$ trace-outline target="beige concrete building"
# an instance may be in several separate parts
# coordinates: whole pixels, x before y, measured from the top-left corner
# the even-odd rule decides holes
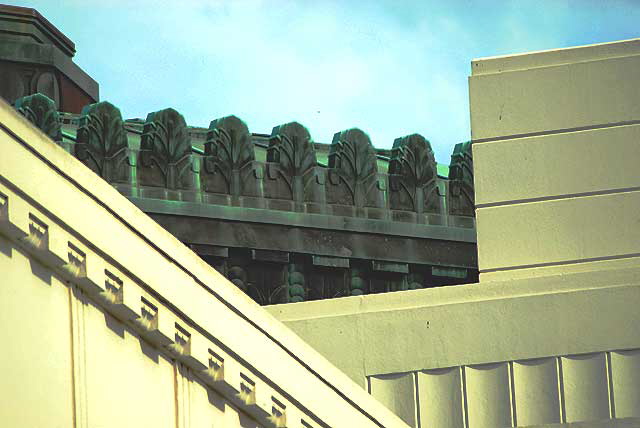
[[[1,353],[0,420],[7,427],[378,427],[512,427],[519,426],[640,427],[640,253],[640,127],[640,39],[620,42],[472,61],[470,91],[480,283],[261,307],[92,171],[0,100],[0,326]]]
[[[472,73],[469,78],[480,280],[477,284],[268,307],[270,311],[413,427],[441,427],[574,426],[587,427],[640,426],[640,232],[640,73],[640,39],[472,61]]]

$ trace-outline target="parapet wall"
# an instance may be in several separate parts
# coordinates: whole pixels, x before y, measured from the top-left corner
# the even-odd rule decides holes
[[[565,272],[636,266],[640,264],[640,231],[637,214],[640,210],[640,175],[638,171],[640,127],[640,75],[636,72],[640,66],[640,39],[504,57],[481,59],[472,62],[472,74],[469,79],[478,233],[478,255],[481,281]]]
[[[403,427],[402,422],[214,270],[102,180],[0,100],[0,228],[0,340],[7,345],[0,356],[0,366],[7,368],[0,390],[7,399],[0,403],[0,418],[5,426],[38,426],[83,427],[116,426],[192,427],[213,426],[252,428],[273,427]]]
[[[62,122],[51,101],[39,94],[17,100],[16,108],[60,144],[208,262],[262,304],[292,302],[477,281],[477,267],[473,205],[473,168],[469,142],[455,146],[448,177],[439,176],[430,143],[418,133],[396,139],[393,148],[384,155],[374,149],[367,134],[357,128],[336,133],[332,145],[314,143],[306,128],[297,122],[276,126],[270,136],[255,136],[238,117],[228,116],[212,121],[209,129],[188,128],[183,117],[171,108],[149,114],[146,120],[123,121],[118,109],[106,101],[85,107],[81,116],[63,115]]]

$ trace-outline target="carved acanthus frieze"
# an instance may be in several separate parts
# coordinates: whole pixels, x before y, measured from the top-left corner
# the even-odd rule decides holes
[[[141,140],[139,170],[138,176],[140,185],[166,187],[170,189],[182,189],[190,187],[191,157],[192,150],[186,127],[186,123],[183,116],[173,109],[169,108],[149,114],[144,125]]]
[[[19,98],[15,101],[14,105],[18,112],[24,116],[52,140],[59,144],[62,142],[62,137],[60,120],[55,101],[40,93],[35,94]]]
[[[77,133],[75,149],[76,157],[108,182],[118,182],[127,180],[127,134],[123,122],[120,110],[108,102],[104,101],[84,107],[79,122],[79,127]]]
[[[429,142],[419,134],[414,134],[394,140],[389,167],[389,177],[391,190],[390,203],[392,209],[411,210],[419,213],[440,211],[440,202],[437,191],[437,172],[435,158]]]
[[[473,175],[473,162],[471,142],[457,143],[452,154],[449,172],[449,193],[448,197],[449,211],[450,215],[469,216],[475,216],[474,180]]]
[[[234,115],[216,119],[210,123],[205,150],[203,177],[203,188],[206,192],[227,193],[233,196],[255,196],[259,193],[257,180],[261,174],[254,171],[253,164],[255,159],[253,143],[247,125],[240,119]]]
[[[335,134],[331,146],[329,156],[329,181],[332,189],[327,198],[330,203],[353,205],[357,207],[376,206],[377,202],[376,186],[377,182],[377,157],[368,135],[359,129],[353,128]]]
[[[267,162],[273,163],[279,173],[275,178],[283,181],[287,188],[287,196],[295,201],[300,202],[307,200],[313,200],[313,189],[307,189],[308,185],[313,185],[314,169],[317,164],[315,149],[310,135],[307,129],[297,122],[291,122],[273,128],[267,151]],[[272,191],[275,197],[282,197],[282,192]]]

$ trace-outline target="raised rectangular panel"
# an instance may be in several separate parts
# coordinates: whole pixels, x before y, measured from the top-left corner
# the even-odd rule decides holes
[[[294,411],[292,412],[289,411],[281,398],[279,399],[272,396],[271,399],[271,414],[267,420],[267,425],[276,428],[286,428],[295,425],[295,423],[287,424],[287,418],[289,413],[295,414],[298,413]],[[291,419],[295,422],[295,417]]]
[[[511,405],[509,379],[509,371],[507,363],[496,363],[465,367],[467,409],[468,413],[468,428],[512,427]]]
[[[377,375],[369,377],[370,387],[370,392],[375,398],[398,416],[409,425],[413,427],[417,426],[416,421],[415,377],[413,373],[400,373],[396,374]]]
[[[459,428],[463,426],[463,413],[461,373],[460,367],[426,370],[417,373],[419,411],[421,426],[426,427]]]
[[[140,317],[133,321],[141,328],[141,335],[151,342],[162,347],[167,346],[173,342],[174,328],[175,323],[174,318],[170,311],[164,308],[159,308],[156,302],[153,303],[142,295],[138,303],[140,310]]]
[[[238,363],[219,349],[208,349],[209,356],[206,382],[215,389],[227,397],[233,397],[239,394],[241,388],[240,373],[239,374],[240,367]]]
[[[640,119],[640,88],[637,70],[640,66],[640,55],[623,57],[491,74],[470,77],[469,81],[472,139],[476,140],[489,138],[622,122]]]
[[[29,212],[29,234],[23,238],[24,242],[30,247],[36,257],[45,264],[51,267],[61,267],[67,263],[66,241],[66,237],[61,229],[40,215],[37,216]]]
[[[513,380],[516,412],[518,426],[525,426],[557,423],[561,422],[560,417],[560,408],[557,363],[557,358],[542,358],[523,361],[517,361],[513,363]]]
[[[64,268],[70,280],[78,285],[88,295],[93,296],[105,291],[104,270],[105,265],[103,259],[83,246],[76,242],[68,242],[67,255],[67,262]]]
[[[640,124],[590,130],[473,144],[475,199],[477,205],[527,199],[640,187],[640,174],[636,171],[640,153]]]
[[[604,353],[580,355],[561,357],[561,361],[566,422],[588,421],[609,418],[609,406],[608,387],[605,357]]]
[[[638,214],[640,210],[640,191],[573,198],[549,201],[517,204],[477,209],[478,257],[480,270],[551,263],[558,263],[613,256],[631,255],[640,253],[640,227],[638,227]]]
[[[207,368],[208,349],[208,344],[204,337],[187,329],[181,324],[176,321],[175,326],[174,341],[169,347],[176,357],[186,365],[198,371],[203,370]]]
[[[106,269],[104,272],[105,282],[105,291],[101,293],[108,305],[108,310],[121,320],[132,320],[140,316],[139,309],[139,304],[141,297],[141,292],[139,287],[121,273]]]
[[[240,375],[240,392],[239,396],[241,400],[246,407],[247,411],[259,420],[267,417],[271,414],[270,389],[264,382],[257,380],[254,376],[245,374],[241,372]]]
[[[4,189],[0,189],[0,232],[10,238],[15,239],[19,239],[23,238],[29,234],[28,210],[29,208],[25,202],[11,193]]]
[[[613,351],[610,353],[611,359],[611,372],[614,404],[615,406],[615,418],[640,417],[640,349],[635,350],[619,351]]]

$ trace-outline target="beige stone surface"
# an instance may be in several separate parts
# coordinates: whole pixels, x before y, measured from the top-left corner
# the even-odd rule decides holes
[[[428,427],[456,428],[464,425],[461,372],[459,367],[447,368],[419,371],[417,374],[419,405],[419,411],[421,426]]]
[[[372,376],[369,379],[370,391],[371,395],[391,410],[410,426],[417,427],[416,412],[416,402],[415,398],[416,394],[415,377],[414,373],[399,373],[395,374]]]
[[[640,38],[581,46],[513,54],[475,59],[471,61],[471,71],[473,76],[519,70],[528,70],[533,68],[553,66],[630,56],[640,54]]]
[[[166,355],[143,340],[130,328],[86,299],[80,298],[72,302],[78,306],[77,317],[74,321],[78,324],[82,324],[83,332],[80,343],[75,343],[78,355],[75,360],[83,362],[85,368],[82,379],[87,401],[88,427],[105,428],[116,426],[135,426],[174,427],[176,414],[174,387],[174,364]]]
[[[640,417],[640,388],[637,387],[640,385],[640,350],[612,351],[610,355],[611,365],[611,384],[614,400],[615,415],[619,418]]]
[[[506,204],[521,200],[557,198],[580,194],[598,192],[608,192],[640,187],[640,173],[636,170],[640,156],[640,125],[628,125],[607,128],[472,144],[475,169],[474,180],[476,205],[495,204]]]
[[[595,353],[561,358],[565,418],[566,422],[572,422],[605,419],[609,418],[610,406],[608,392],[606,357],[605,353]]]
[[[471,133],[473,141],[531,133],[545,133],[556,130],[606,125],[628,121],[640,120],[640,105],[636,102],[640,95],[637,70],[640,65],[640,54],[635,53],[629,56],[538,68],[474,76],[469,77],[471,121]]]
[[[549,276],[565,275],[577,273],[595,272],[604,270],[611,271],[619,269],[628,269],[640,266],[640,256],[638,257],[627,257],[619,259],[612,259],[592,261],[586,262],[582,261],[578,263],[553,265],[528,268],[522,268],[514,270],[496,271],[481,273],[479,278],[481,283],[489,281],[506,281]]]
[[[543,358],[513,362],[513,379],[515,406],[517,410],[517,422],[519,426],[529,426],[553,423],[559,423],[561,415],[559,394],[560,386],[558,381],[557,358]]]
[[[458,287],[446,287],[291,304],[270,306],[266,308],[342,369],[355,381],[364,385],[365,376],[429,369],[591,352],[602,349],[632,349],[640,347],[635,331],[640,325],[640,315],[635,308],[640,304],[640,269],[628,269],[582,273],[508,281],[495,281]],[[348,336],[335,336],[336,327],[356,331]],[[599,318],[593,314],[608,314]],[[340,365],[348,359],[349,365]]]
[[[512,425],[512,419],[510,399],[509,371],[507,362],[465,367],[468,421],[468,427],[473,428],[507,427]]]
[[[589,261],[596,258],[627,257],[640,255],[640,191],[569,198],[549,201],[514,204],[503,206],[480,208],[476,210],[478,230],[478,260],[480,272],[497,269],[513,268],[552,263],[560,264],[570,262]]]
[[[64,428],[73,426],[74,415],[72,406],[73,384],[71,377],[71,359],[70,314],[68,289],[56,278],[51,276],[48,269],[11,244],[6,238],[0,235],[0,326],[0,341],[2,348],[0,355],[0,366],[2,370],[2,379],[0,383],[0,420],[3,426],[46,427]]]

